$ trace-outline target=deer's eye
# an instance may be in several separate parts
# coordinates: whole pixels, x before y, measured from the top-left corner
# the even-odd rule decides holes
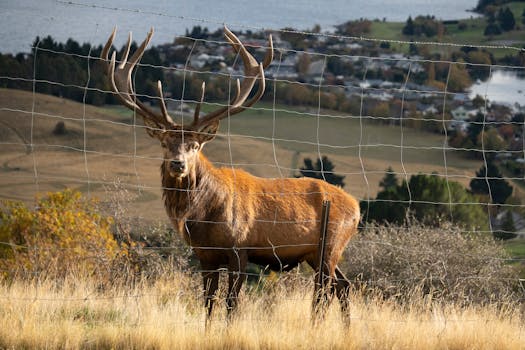
[[[189,142],[187,145],[188,150],[192,150],[194,151],[198,150],[199,146],[198,142],[192,141],[193,142]]]
[[[161,147],[164,148],[168,148],[168,146],[166,142],[161,142]]]

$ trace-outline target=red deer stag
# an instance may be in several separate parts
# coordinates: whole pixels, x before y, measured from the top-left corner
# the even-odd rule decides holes
[[[314,312],[336,292],[341,304],[343,315],[347,315],[349,282],[337,266],[344,249],[352,235],[356,233],[360,215],[358,202],[341,189],[322,181],[309,178],[295,179],[291,178],[275,179],[259,178],[238,169],[214,167],[201,151],[204,145],[215,137],[221,119],[240,113],[260,100],[265,88],[264,70],[273,60],[273,47],[271,37],[264,62],[259,63],[232,32],[225,27],[225,37],[242,60],[244,68],[244,79],[237,83],[237,92],[228,105],[201,116],[200,109],[204,96],[204,83],[200,101],[196,106],[193,122],[188,125],[176,124],[169,115],[163,98],[161,81],[157,84],[161,111],[153,111],[137,98],[131,80],[132,71],[140,60],[153,34],[153,29],[128,61],[131,40],[131,33],[123,58],[116,68],[115,51],[108,60],[108,54],[115,36],[114,30],[100,55],[106,63],[111,87],[125,106],[142,116],[149,135],[159,140],[163,151],[161,171],[164,205],[169,217],[181,236],[193,249],[201,264],[208,321],[212,312],[214,296],[218,288],[219,267],[227,266],[229,285],[227,300],[228,311],[235,309],[239,292],[246,277],[245,271],[248,261],[275,270],[290,270],[305,261],[319,273],[319,244],[323,201],[328,199],[332,203],[327,231],[322,272],[327,277],[323,288],[317,284],[313,304]],[[257,82],[258,90],[249,98]]]

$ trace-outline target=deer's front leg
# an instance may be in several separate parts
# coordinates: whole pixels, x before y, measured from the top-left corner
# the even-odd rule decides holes
[[[215,295],[218,288],[219,276],[218,266],[207,264],[201,262],[202,274],[203,278],[204,290],[205,305],[206,311],[206,325],[207,327],[212,314]]]
[[[228,315],[237,308],[239,295],[243,283],[246,279],[246,268],[248,260],[247,252],[236,248],[233,248],[231,253],[229,257],[228,272],[228,283],[229,281],[227,301]]]

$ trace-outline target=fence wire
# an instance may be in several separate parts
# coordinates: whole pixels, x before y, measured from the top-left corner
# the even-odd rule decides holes
[[[278,58],[274,75],[266,79],[273,84],[270,101],[246,109],[253,120],[259,115],[272,115],[268,124],[245,120],[247,126],[238,126],[234,120],[222,121],[228,128],[218,133],[225,156],[211,159],[213,165],[229,167],[233,169],[248,167],[262,176],[297,174],[303,169],[299,163],[287,160],[281,153],[295,153],[319,158],[321,176],[340,174],[353,181],[359,180],[357,198],[367,204],[380,203],[415,205],[422,204],[448,207],[452,216],[452,206],[482,206],[488,214],[488,229],[475,230],[475,234],[512,233],[520,231],[494,227],[493,211],[515,211],[525,223],[525,205],[519,201],[494,204],[488,181],[502,179],[510,182],[523,198],[524,175],[507,172],[501,177],[474,174],[482,164],[488,169],[488,159],[503,155],[523,165],[525,160],[525,123],[516,118],[494,119],[489,115],[488,92],[484,94],[485,104],[481,119],[469,120],[470,125],[481,128],[481,146],[450,145],[447,115],[454,99],[464,97],[466,92],[452,90],[449,84],[452,69],[489,69],[489,78],[495,70],[511,71],[519,76],[525,75],[525,67],[502,64],[473,63],[439,58],[434,60],[421,57],[366,56],[361,53],[327,52],[321,49],[293,49],[283,45],[275,47]],[[112,185],[118,180],[119,184],[141,196],[146,192],[152,193],[155,202],[161,202],[160,193],[165,190],[185,192],[198,190],[173,189],[162,187],[158,178],[158,165],[164,159],[143,141],[146,129],[155,130],[118,109],[103,112],[112,116],[105,118],[88,106],[87,94],[116,95],[104,86],[93,86],[92,64],[101,60],[92,55],[93,46],[86,55],[40,47],[42,40],[32,46],[33,76],[21,76],[17,71],[0,77],[0,86],[27,82],[31,87],[30,103],[18,105],[13,101],[4,100],[0,106],[0,123],[8,128],[0,132],[0,156],[4,169],[0,171],[0,199],[20,199],[31,203],[34,194],[66,185],[81,188],[91,196],[104,194],[100,187]],[[192,112],[183,109],[200,101],[186,94],[191,80],[228,81],[225,101],[203,101],[203,108],[210,110],[228,106],[231,93],[231,79],[244,78],[239,70],[199,70],[190,64],[194,50],[202,52],[229,46],[225,40],[195,38],[179,35],[174,40],[188,40],[191,49],[183,65],[138,63],[138,70],[153,69],[166,78],[183,76],[181,97],[168,96],[164,100],[175,105],[170,111],[183,120]],[[414,175],[436,176],[447,181],[448,198],[432,201],[416,199],[408,186],[409,199],[390,199],[372,198],[379,191],[375,183],[384,172],[389,160],[396,164],[396,169],[389,173],[408,181]],[[523,48],[510,45],[479,45],[439,42],[390,40],[342,35],[250,27],[228,22],[234,27],[277,35],[291,33],[302,36],[345,43],[388,43],[450,49],[508,50],[523,53]],[[87,79],[82,83],[40,78],[37,69],[44,55],[81,60],[87,68]],[[66,109],[62,112],[47,110],[42,106],[60,101],[43,100],[38,93],[41,87],[58,87],[82,92],[82,100],[78,110]],[[310,80],[278,77],[286,57],[306,57],[313,62],[322,62],[322,69]],[[466,184],[473,180],[486,180],[489,195],[479,201],[453,202],[449,182],[456,181]],[[157,298],[162,294],[125,294],[116,296],[90,295],[83,297],[60,298],[0,296],[5,301],[42,301],[86,302],[101,300]],[[444,89],[432,89],[411,82],[418,66],[426,67],[430,65],[448,66]],[[327,73],[329,60],[363,63],[363,78],[338,83]],[[381,63],[399,64],[404,77],[396,87],[391,80],[384,86],[370,85],[368,77],[374,66]],[[506,127],[514,128],[514,139],[521,139],[521,147],[510,149],[491,149],[484,137],[488,130]],[[277,97],[291,87],[301,87],[316,92],[316,101],[308,107],[292,106],[277,102]],[[371,96],[401,94],[397,116],[386,116],[364,107]],[[436,123],[441,126],[440,143],[411,142],[418,132],[408,123]],[[354,114],[322,107],[323,102],[332,96],[345,96],[359,106]],[[440,102],[435,113],[424,117],[409,112],[414,100],[414,95],[416,101],[430,98]],[[316,225],[320,220],[278,220],[276,207],[275,217],[255,218],[251,222],[267,225]],[[67,123],[76,133],[67,140],[52,137],[46,128],[59,122]],[[65,5],[102,9],[111,13],[128,12],[137,10],[69,1],[57,1]],[[330,138],[346,122],[356,123],[359,132],[341,141]],[[271,250],[312,246],[312,244],[272,245],[264,246],[249,246],[235,247],[238,251]],[[433,167],[420,159],[418,164],[410,164],[414,153],[434,158],[433,152],[439,152],[444,165]],[[269,157],[260,157],[255,150],[247,159],[240,157],[236,144],[246,147],[261,144]],[[245,192],[235,188],[236,195],[253,196],[283,195],[304,196],[321,193],[314,191],[291,193]],[[381,123],[388,124],[381,127],[397,130],[398,142],[382,141],[376,126]],[[219,23],[209,19],[142,11],[150,15],[181,19],[195,23]],[[387,245],[402,254],[416,251],[410,247],[366,239],[358,244]],[[524,263],[525,257],[482,256],[487,262]],[[307,121],[309,138],[282,129],[295,129],[294,120]],[[326,169],[322,159],[325,154],[343,164],[355,162],[334,170]],[[20,250],[37,250],[41,248],[0,240],[0,246]],[[469,152],[484,159],[473,168],[473,160],[465,157],[463,166],[457,155]],[[142,247],[144,251],[168,251],[180,248],[174,245]],[[157,102],[159,97],[139,90],[136,98]],[[191,278],[208,271],[189,267],[184,273]],[[398,152],[399,160],[381,159],[381,152]],[[117,131],[128,135],[119,139],[124,145],[112,140],[111,131]],[[187,223],[229,224],[225,222],[187,219]],[[296,118],[283,127],[279,122],[279,115]],[[228,248],[208,246],[193,246],[201,250],[232,250]],[[178,291],[176,297],[193,297],[197,294]],[[446,318],[447,323],[480,321]],[[262,273],[238,272],[249,277],[260,278]],[[263,44],[248,44],[252,50],[266,49]],[[102,142],[94,129],[108,133]],[[463,280],[477,280],[479,276],[470,275],[459,278]],[[359,317],[366,322],[386,322],[378,319]],[[120,162],[130,162],[132,166],[119,170]],[[150,213],[141,213],[139,219],[147,221]],[[466,234],[472,234],[473,229],[458,229]],[[173,321],[173,325],[187,324],[188,321]],[[391,282],[409,282],[413,277]],[[359,228],[364,231],[368,226],[363,222]],[[44,248],[61,250],[76,248]],[[382,164],[370,167],[375,161]],[[387,322],[406,322],[400,319]],[[12,189],[20,185],[20,192]],[[85,259],[99,259],[88,255]]]

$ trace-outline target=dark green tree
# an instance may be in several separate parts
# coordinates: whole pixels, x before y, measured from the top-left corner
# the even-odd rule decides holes
[[[523,124],[525,121],[525,114],[523,113],[517,113],[513,116],[512,121],[514,123],[519,124]]]
[[[467,135],[470,141],[473,146],[477,146],[479,137],[483,130],[484,126],[485,116],[481,113],[477,113],[477,114],[469,125],[467,131]],[[479,155],[478,154],[478,152],[473,151],[473,156]],[[476,148],[478,147],[473,147]]]
[[[471,192],[475,194],[490,195],[492,203],[499,204],[504,204],[513,191],[513,187],[503,178],[501,173],[498,168],[490,159],[487,163],[487,167],[483,166],[476,172],[476,177],[470,181],[470,186]]]
[[[485,29],[484,31],[484,35],[487,36],[499,35],[501,34],[501,30],[497,23],[489,23]]]
[[[364,220],[368,221],[387,222],[401,224],[410,216],[428,225],[438,225],[442,221],[447,220],[469,229],[477,229],[486,230],[488,226],[488,218],[486,212],[480,203],[460,184],[446,179],[435,174],[429,175],[420,174],[411,176],[408,182],[404,181],[399,185],[384,187],[377,195],[376,199],[361,202]],[[387,173],[380,184],[392,184],[391,174]]]
[[[0,75],[5,76],[11,76],[21,78],[25,78],[25,80],[21,79],[22,80],[0,79],[0,87],[5,88],[11,88],[28,90],[32,90],[32,84],[30,79],[32,78],[32,68],[23,55],[21,57],[18,55],[15,57],[9,54],[4,55],[0,55]]]
[[[417,16],[414,20],[410,15],[407,20],[404,27],[402,29],[402,34],[407,35],[421,36],[432,37],[436,35],[444,29],[441,22],[437,20],[434,16],[430,16]]]
[[[507,210],[504,215],[505,215],[502,222],[501,223],[500,230],[494,232],[494,237],[497,239],[505,240],[514,238],[518,235],[515,234],[516,230],[513,217],[512,212],[511,210]]]
[[[491,12],[489,11],[493,11],[496,6],[500,6],[506,3],[510,3],[516,0],[478,0],[477,6],[473,9],[477,12],[486,14]]]
[[[504,9],[500,8],[500,9],[498,13],[498,19],[500,26],[501,27],[503,31],[509,31],[514,29],[515,28],[516,22],[513,13],[508,6]]]
[[[396,174],[393,169],[389,166],[385,173],[385,175],[381,181],[380,180],[379,186],[385,190],[394,189],[398,186],[398,180]]]
[[[417,55],[419,54],[419,50],[417,45],[411,40],[410,44],[409,45],[409,54],[412,55]]]
[[[403,26],[402,33],[405,35],[414,35],[414,25],[413,20],[411,16],[409,16],[404,27]]]
[[[496,1],[497,0],[479,0],[477,6],[473,9],[478,12],[483,13],[486,7],[490,5],[495,5]]]
[[[197,39],[206,39],[208,38],[210,33],[207,27],[202,28],[200,25],[198,25],[193,27],[191,33],[186,28],[186,37],[189,37]]]
[[[326,69],[335,75],[341,75],[352,76],[354,73],[354,68],[352,63],[351,62],[347,62],[342,60],[341,57],[336,57],[330,56],[332,57],[328,57]]]
[[[496,23],[496,19],[493,13],[490,13],[487,18],[487,22],[488,22],[486,29],[485,27],[484,35],[487,36],[497,35],[501,34],[501,30],[500,26]]]
[[[300,168],[300,175],[295,177],[309,177],[324,180],[331,184],[341,186],[339,187],[344,187],[345,184],[343,180],[344,180],[345,176],[335,174],[334,169],[335,167],[333,163],[329,160],[327,156],[322,156],[321,160],[319,157],[314,165],[313,161],[309,158],[304,158],[304,166]]]
[[[70,39],[67,45],[56,42],[50,35],[40,40],[35,40],[33,52],[30,61],[34,61],[34,75],[37,80],[35,85],[36,91],[44,93],[71,99],[81,101],[84,95],[84,91],[81,87],[85,85],[88,77],[87,70],[87,60],[81,57],[72,55],[65,55],[67,47],[80,52],[80,46]],[[36,54],[36,62],[34,59]]]
[[[478,108],[478,109],[483,107],[486,106],[486,102],[484,98],[481,95],[477,94],[472,101],[474,107]]]
[[[405,219],[408,206],[409,195],[405,187],[399,185],[399,181],[395,173],[390,166],[386,171],[384,176],[380,182],[379,185],[382,190],[378,192],[377,196],[375,200],[364,201],[360,201],[361,211],[363,213],[364,221],[371,221],[397,223],[402,223]]]

